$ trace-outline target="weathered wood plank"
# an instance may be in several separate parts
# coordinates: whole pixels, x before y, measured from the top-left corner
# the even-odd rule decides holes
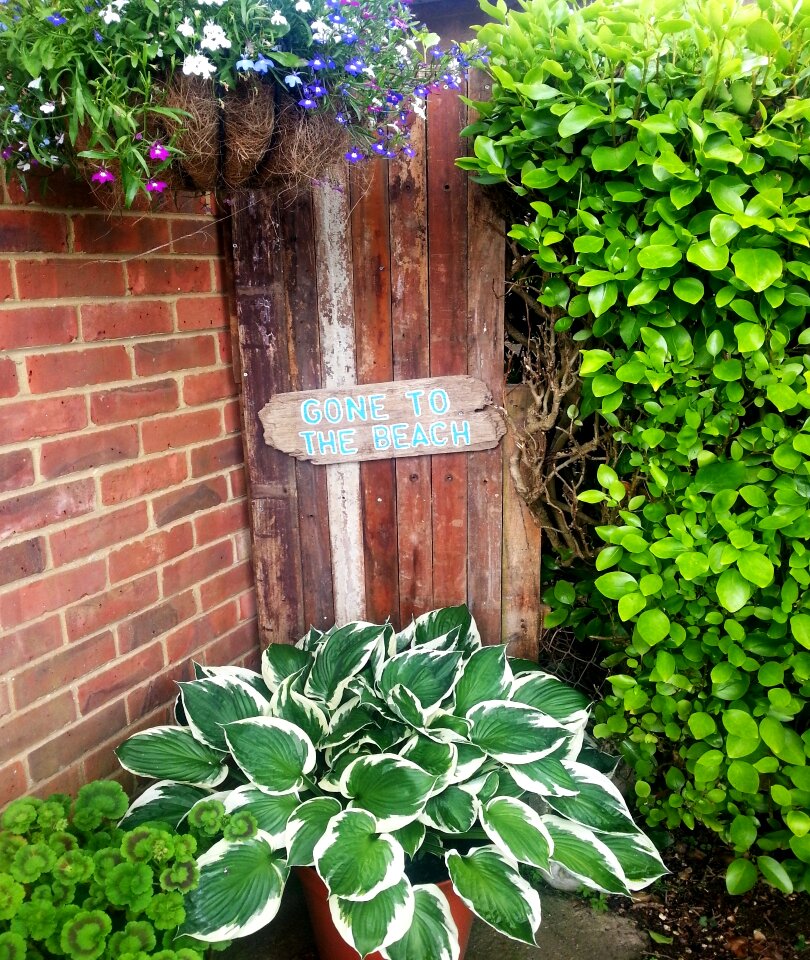
[[[393,379],[391,315],[391,272],[389,240],[388,172],[386,164],[374,163],[368,171],[355,171],[351,179],[353,272],[354,276],[355,341],[358,384],[385,382]],[[390,617],[399,621],[399,570],[396,516],[396,469],[393,461],[363,462],[360,467],[360,481],[365,573],[366,615],[371,622],[382,622]]]
[[[510,460],[515,452],[514,431],[510,426],[503,443],[503,467],[504,515],[502,562],[503,577],[502,594],[502,638],[509,646],[509,655],[537,661],[539,654],[540,614],[540,565],[541,533],[525,502],[518,494],[511,477]],[[519,428],[524,422],[531,396],[527,386],[506,387],[506,408],[509,420]]]
[[[342,190],[323,188],[313,192],[321,354],[322,382],[323,387],[341,387],[356,383],[354,308],[352,282],[352,256],[349,221],[350,215],[347,176],[342,166],[332,171],[335,182],[344,184]],[[359,464],[350,463],[325,466],[328,493],[335,616],[337,623],[365,618],[365,578]]]
[[[468,372],[489,385],[496,405],[503,405],[503,341],[504,242],[502,222],[486,192],[471,181],[468,186],[469,243],[468,248]],[[468,573],[468,590],[469,602],[485,643],[501,642],[501,542],[503,525],[502,512],[502,473],[501,452],[492,450],[471,455],[468,464],[468,540],[476,547],[469,552]],[[489,80],[474,70],[469,79],[470,97],[482,101],[489,96]]]
[[[427,377],[430,372],[427,253],[426,165],[424,124],[417,121],[412,128],[412,142],[417,154],[413,159],[392,161],[389,170],[390,232],[392,288],[391,316],[395,380]],[[400,618],[402,624],[433,606],[431,474],[430,461],[423,458],[402,458],[396,464]]]
[[[316,278],[315,243],[311,193],[303,192],[292,203],[286,204],[281,216],[286,298],[286,328],[290,345],[290,385],[294,391],[317,389],[321,385],[320,340]],[[327,485],[326,475],[309,463],[298,463],[295,468],[303,591],[303,613],[305,629],[312,625],[325,630],[335,622]]]
[[[303,631],[302,579],[294,460],[264,445],[258,413],[275,390],[290,390],[290,364],[285,318],[285,282],[278,212],[263,194],[252,191],[235,191],[232,197],[231,237],[232,243],[240,362],[244,386],[242,396],[245,452],[251,507],[254,569],[256,582],[260,636],[263,645],[275,641],[294,642]]]

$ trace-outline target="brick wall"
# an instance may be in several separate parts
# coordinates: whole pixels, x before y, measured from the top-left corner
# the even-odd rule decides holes
[[[0,807],[18,794],[68,789],[118,770],[112,749],[129,732],[165,720],[175,680],[191,677],[191,658],[210,663],[255,663],[258,651],[238,407],[232,369],[228,303],[220,231],[204,198],[167,201],[158,212],[110,215],[92,205],[92,197],[80,184],[54,183],[35,203],[12,184],[5,187],[0,213]]]

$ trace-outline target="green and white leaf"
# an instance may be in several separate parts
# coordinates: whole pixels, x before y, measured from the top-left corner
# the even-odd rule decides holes
[[[665,866],[653,842],[639,830],[634,834],[599,834],[598,838],[614,853],[620,864],[624,875],[627,889],[633,893],[648,886],[657,879],[669,872]]]
[[[262,928],[274,918],[278,910],[288,873],[285,861],[274,854],[272,846],[261,834],[253,838],[236,843],[221,840],[197,860],[200,871],[199,885],[183,899],[187,917],[179,933],[213,943],[249,935]]]
[[[514,678],[506,654],[506,647],[502,645],[484,647],[476,651],[466,662],[454,692],[454,712],[460,716],[465,716],[472,707],[484,701],[508,699]]]
[[[471,829],[477,818],[478,802],[472,794],[458,786],[450,786],[440,793],[430,797],[418,819],[423,823],[441,832],[456,834],[465,833]]]
[[[120,829],[131,830],[144,823],[151,821],[159,821],[176,828],[196,802],[211,795],[208,790],[185,783],[163,780],[151,786],[132,803],[118,825]]]
[[[314,865],[332,896],[348,899],[365,901],[373,899],[379,892],[399,883],[404,876],[405,857],[403,848],[391,835],[381,832],[375,817],[361,810],[345,810],[332,818],[313,850]]]
[[[445,742],[434,740],[422,734],[415,734],[402,747],[399,751],[400,755],[416,764],[423,770],[435,778],[433,792],[440,792],[455,778],[458,758],[458,745],[453,742]]]
[[[380,754],[373,756],[360,757],[348,766],[341,777],[341,793],[352,800],[351,807],[368,811],[376,818],[381,831],[397,830],[419,817],[434,787],[435,778],[411,761],[393,754]]]
[[[154,727],[135,734],[118,747],[115,752],[123,768],[136,775],[163,780],[171,780],[203,787],[215,787],[228,776],[228,767],[222,753],[197,740],[188,728],[167,725]]]
[[[565,725],[575,722],[579,722],[582,712],[588,710],[590,700],[581,693],[549,674],[539,672],[518,677],[514,682],[510,696],[511,700],[537,708]]]
[[[483,809],[480,816],[481,824],[492,842],[506,855],[518,861],[548,870],[550,856],[553,851],[553,841],[538,813],[527,804],[516,798],[504,797],[494,797]]]
[[[195,679],[214,678],[222,677],[240,680],[254,688],[263,698],[269,699],[270,691],[261,675],[255,671],[241,667],[228,665],[224,666],[208,666],[194,662],[195,674]]]
[[[313,626],[294,644],[296,649],[302,650],[308,652],[315,652],[318,648],[325,640],[327,635]]]
[[[287,849],[287,861],[290,866],[310,866],[314,864],[313,852],[316,844],[324,834],[330,821],[342,811],[341,803],[334,797],[317,797],[300,804],[295,812],[288,819],[285,830],[285,845]]]
[[[425,825],[417,820],[415,820],[398,830],[390,832],[391,834],[403,848],[408,857],[413,858],[422,845],[425,839],[426,831]]]
[[[368,706],[361,703],[361,698],[357,696],[342,703],[331,715],[329,730],[323,741],[323,746],[330,747],[339,746],[349,741],[358,731],[371,724],[374,720],[374,711]]]
[[[419,616],[413,623],[413,645],[419,647],[431,644],[433,649],[438,649],[436,643],[447,638],[449,634],[459,631],[452,642],[452,649],[459,650],[471,654],[481,647],[481,638],[476,624],[467,606],[462,604],[454,607],[448,607],[428,612]]]
[[[484,846],[479,848],[464,856],[451,850],[445,857],[450,876],[457,893],[478,916],[497,930],[511,938],[532,944],[541,919],[541,907],[539,895],[496,848]]]
[[[314,746],[304,732],[285,720],[267,717],[242,720],[229,724],[225,727],[226,739],[234,759],[251,782],[270,794],[283,794],[298,791],[305,785],[304,777],[315,768],[316,756]]]
[[[552,839],[554,845],[548,872],[542,871],[549,883],[558,887],[560,870],[576,879],[582,885],[608,893],[625,894],[629,892],[621,865],[615,854],[593,831],[582,825],[550,814],[543,814],[541,818]]]
[[[300,728],[305,733],[316,748],[321,746],[329,730],[329,721],[321,705],[293,689],[289,677],[279,684],[266,711],[266,715],[284,720]]]
[[[193,681],[178,683],[184,712],[189,727],[197,739],[220,751],[227,751],[223,725],[230,722],[264,715],[270,706],[268,700],[242,679],[221,675]]]
[[[625,801],[618,789],[608,778],[588,765],[572,761],[564,761],[564,765],[576,784],[578,792],[575,796],[548,796],[546,801],[556,812],[594,830],[611,833],[634,834],[639,832]]]
[[[466,742],[460,742],[456,744],[457,750],[457,762],[453,777],[453,782],[460,783],[468,780],[475,775],[487,759],[486,753],[478,747]]]
[[[262,676],[269,690],[274,693],[283,681],[310,667],[313,662],[313,654],[290,644],[278,643],[271,643],[262,655],[261,662]]]
[[[559,797],[574,796],[578,793],[578,787],[570,773],[564,765],[560,755],[554,755],[526,764],[508,764],[508,769],[517,784],[524,790],[544,797],[553,796]]]
[[[460,953],[457,928],[452,916],[448,902],[437,885],[421,885],[413,888],[414,900],[414,910],[408,931],[403,938],[381,950],[384,960],[458,960]]]
[[[249,783],[229,791],[223,801],[227,814],[237,810],[246,810],[256,818],[258,828],[275,850],[286,846],[285,836],[288,819],[302,804],[296,792],[278,795],[271,795]]]
[[[448,652],[424,652],[420,650],[410,650],[395,656],[386,662],[381,672],[377,685],[380,693],[387,699],[394,687],[404,687],[415,697],[428,720],[435,714],[438,706],[452,691],[458,679],[462,658],[460,653]]]
[[[337,708],[343,698],[343,694],[354,676],[360,672],[369,660],[375,648],[382,643],[386,627],[363,622],[354,622],[328,632],[322,644],[317,648],[304,691],[306,695],[324,702],[331,711]]]
[[[536,708],[510,701],[488,701],[472,708],[467,715],[471,723],[470,740],[494,758],[504,763],[526,763],[541,759],[552,753],[570,737],[569,733],[560,723]]]
[[[409,929],[413,920],[415,902],[414,893],[409,881],[403,877],[400,882],[378,893],[373,899],[364,901],[348,900],[332,896],[328,900],[332,920],[343,939],[364,957],[402,939]]]

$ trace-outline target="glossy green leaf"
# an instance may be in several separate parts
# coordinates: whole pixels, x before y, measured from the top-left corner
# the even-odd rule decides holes
[[[558,126],[558,133],[561,138],[567,138],[575,135],[588,128],[603,122],[607,119],[599,108],[590,104],[583,104],[575,107],[565,114]]]
[[[539,815],[530,807],[519,799],[508,797],[496,797],[485,806],[481,813],[481,824],[492,842],[508,857],[541,868],[547,869],[549,864],[549,856],[553,847],[553,842]]]
[[[421,885],[413,888],[414,900],[414,912],[407,932],[403,938],[389,945],[381,951],[385,960],[423,960],[426,956],[434,960],[458,960],[460,952],[457,927],[454,921],[447,901],[439,887],[434,885]]]
[[[436,779],[414,763],[400,756],[382,753],[358,758],[347,767],[341,778],[341,793],[352,800],[352,806],[370,812],[376,819],[380,830],[389,831],[399,829],[417,818],[424,809]]]
[[[308,866],[314,864],[314,847],[325,833],[329,822],[340,813],[342,808],[340,802],[334,797],[324,796],[311,799],[298,804],[296,809],[288,818],[285,828],[285,844],[287,848],[289,865]]]
[[[332,896],[328,901],[332,920],[339,933],[346,942],[356,949],[361,957],[397,942],[407,933],[413,920],[415,906],[414,893],[409,881],[404,877],[398,883],[383,890],[369,900],[350,900]]]
[[[157,726],[140,733],[136,733],[117,748],[116,755],[123,768],[137,775],[162,780],[171,780],[203,787],[215,787],[227,777],[228,770],[224,755],[196,739],[188,729],[177,726]]]
[[[381,831],[374,817],[362,810],[346,810],[336,815],[329,821],[323,834],[313,847],[313,861],[331,896],[356,900],[370,900],[383,890],[400,883],[404,875],[404,851],[394,838]]]
[[[752,247],[738,250],[731,258],[736,276],[756,292],[760,292],[766,289],[776,282],[781,276],[783,271],[783,261],[776,251],[769,249]]]
[[[638,150],[638,143],[634,140],[629,140],[617,147],[600,146],[595,148],[591,156],[591,161],[594,169],[598,172],[610,171],[621,172],[627,169],[635,160]]]
[[[225,728],[225,735],[233,758],[252,783],[269,793],[276,794],[290,793],[299,790],[304,784],[304,777],[314,769],[316,758],[314,746],[304,732],[289,722],[268,717],[248,719],[230,723]]]
[[[758,876],[757,868],[750,860],[742,859],[736,859],[731,862],[727,869],[725,881],[729,894],[735,896],[745,894],[755,886]]]
[[[736,612],[746,605],[751,595],[752,589],[748,581],[735,569],[729,569],[722,574],[718,580],[716,589],[718,598],[723,607],[731,612]]]

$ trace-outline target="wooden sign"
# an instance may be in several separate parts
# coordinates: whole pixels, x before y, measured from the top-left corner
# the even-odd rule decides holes
[[[274,396],[259,414],[267,444],[301,460],[324,464],[481,450],[496,447],[505,430],[503,419],[493,406],[490,391],[482,381],[466,376],[443,377],[354,386],[345,388],[284,393]]]

